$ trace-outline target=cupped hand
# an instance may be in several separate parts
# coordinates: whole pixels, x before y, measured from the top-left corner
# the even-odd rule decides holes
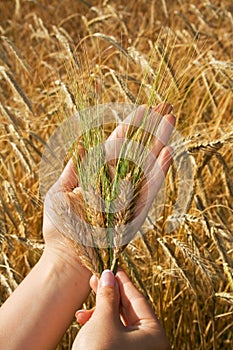
[[[141,165],[144,178],[141,184],[140,189],[135,204],[134,211],[129,222],[126,222],[127,229],[123,235],[122,241],[117,243],[123,246],[129,242],[140,228],[144,221],[152,203],[161,186],[172,160],[172,151],[170,147],[166,146],[175,124],[175,118],[172,113],[172,106],[167,103],[163,103],[154,108],[149,109],[145,106],[140,106],[118,125],[106,141],[104,146],[106,161],[112,181],[114,180],[118,160],[121,155],[123,144],[124,146],[127,139],[132,148],[128,156],[137,162]],[[85,209],[79,195],[82,191],[77,172],[77,171],[71,158],[66,166],[58,182],[48,192],[53,195],[46,196],[45,205],[43,230],[46,246],[52,251],[65,257],[68,255],[77,258],[77,254],[68,240],[77,237],[81,244],[90,245],[92,236],[88,239],[84,229],[86,224],[88,234],[88,225],[79,214],[82,209],[85,215]],[[136,133],[139,129],[141,137],[135,139],[131,143],[130,134]],[[148,148],[146,157],[143,161],[138,154],[147,147]],[[79,150],[80,158],[87,160],[88,157],[85,158],[86,151]],[[93,196],[91,192],[89,198],[91,199],[87,206],[91,207],[93,203]],[[67,200],[65,209],[60,209],[62,200]],[[67,227],[71,227],[69,235]],[[50,202],[47,206],[46,201]],[[83,170],[85,172],[85,166]]]

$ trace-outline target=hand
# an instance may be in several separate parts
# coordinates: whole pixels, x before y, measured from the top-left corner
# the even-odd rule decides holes
[[[76,317],[78,322],[83,325],[76,338],[73,344],[72,350],[111,350],[137,350],[141,349],[152,350],[166,350],[170,349],[167,339],[162,328],[148,303],[141,293],[137,290],[123,270],[118,270],[115,278],[111,271],[105,270],[102,275],[99,281],[93,276],[90,282],[92,289],[97,290],[96,301],[96,310],[81,310],[76,313]]]
[[[131,240],[143,223],[153,201],[161,186],[172,160],[172,149],[166,146],[175,124],[175,118],[172,113],[172,105],[165,103],[149,110],[146,106],[140,106],[118,125],[106,141],[104,145],[105,161],[108,165],[110,176],[113,181],[118,160],[121,156],[122,146],[128,144],[129,152],[125,155],[142,170],[142,180],[138,186],[139,190],[135,192],[131,180],[120,180],[124,185],[120,192],[126,193],[123,201],[118,197],[111,202],[111,206],[125,221],[120,220],[117,226],[118,234],[114,243],[118,247],[123,246]],[[56,231],[55,227],[80,245],[93,246],[92,225],[88,218],[93,216],[98,217],[97,224],[94,219],[94,232],[99,227],[102,232],[106,229],[105,220],[102,214],[103,208],[108,208],[109,202],[104,203],[104,199],[99,195],[95,184],[88,183],[91,190],[82,188],[82,181],[76,171],[71,159],[65,171],[62,181],[56,183],[50,191],[51,195],[47,196],[49,211],[46,221],[52,218],[53,225],[52,230],[45,230],[51,232]],[[96,161],[95,154],[82,148],[82,150],[78,149],[79,156],[82,160],[84,177],[86,182],[86,173],[91,174],[96,168],[92,166]],[[108,235],[98,234],[95,238],[95,245],[101,248],[108,245]],[[61,221],[61,214],[56,212],[57,204],[64,202],[62,217]],[[61,245],[59,237],[56,247],[64,247],[64,241]],[[141,135],[132,140],[131,135],[139,133]],[[54,248],[54,234],[52,234],[52,245]],[[85,215],[88,210],[89,214]]]

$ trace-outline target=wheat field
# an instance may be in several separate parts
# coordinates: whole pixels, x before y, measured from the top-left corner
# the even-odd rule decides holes
[[[150,98],[155,104],[167,100],[173,104],[177,122],[176,128],[182,136],[188,158],[192,167],[193,185],[185,199],[185,210],[174,218],[178,224],[171,230],[165,230],[171,219],[177,196],[178,178],[175,166],[170,169],[166,182],[166,194],[164,207],[159,216],[155,217],[153,207],[138,238],[131,242],[121,256],[120,263],[151,304],[164,327],[173,349],[183,350],[207,349],[232,349],[233,339],[233,91],[233,0],[213,0],[202,2],[195,0],[153,0],[149,1],[67,0],[57,1],[1,0],[0,5],[0,131],[1,162],[0,167],[0,245],[0,288],[1,304],[9,296],[38,260],[43,251],[42,222],[43,201],[39,191],[39,179],[40,162],[46,142],[56,127],[76,110],[98,104],[114,102],[147,103]],[[57,349],[70,349],[79,326],[74,322],[67,331]],[[91,294],[84,306],[92,308],[95,297]]]

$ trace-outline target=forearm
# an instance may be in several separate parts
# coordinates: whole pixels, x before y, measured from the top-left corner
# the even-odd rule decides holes
[[[62,336],[72,321],[75,312],[81,305],[89,293],[89,282],[90,274],[79,264],[75,267],[70,265],[66,260],[62,261],[56,259],[50,252],[45,250],[41,258],[37,264],[5,303],[0,310],[0,348],[8,350],[17,349],[32,350],[54,349]]]

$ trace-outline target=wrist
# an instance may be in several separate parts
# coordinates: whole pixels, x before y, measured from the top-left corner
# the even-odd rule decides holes
[[[74,250],[70,249],[66,246],[57,248],[56,246],[51,247],[46,243],[44,251],[41,258],[41,263],[43,263],[46,267],[50,267],[54,273],[58,275],[60,280],[66,280],[66,282],[72,282],[72,285],[76,281],[80,282],[81,279],[84,286],[89,286],[89,281],[91,276],[91,272],[84,266],[82,264],[78,256]]]

